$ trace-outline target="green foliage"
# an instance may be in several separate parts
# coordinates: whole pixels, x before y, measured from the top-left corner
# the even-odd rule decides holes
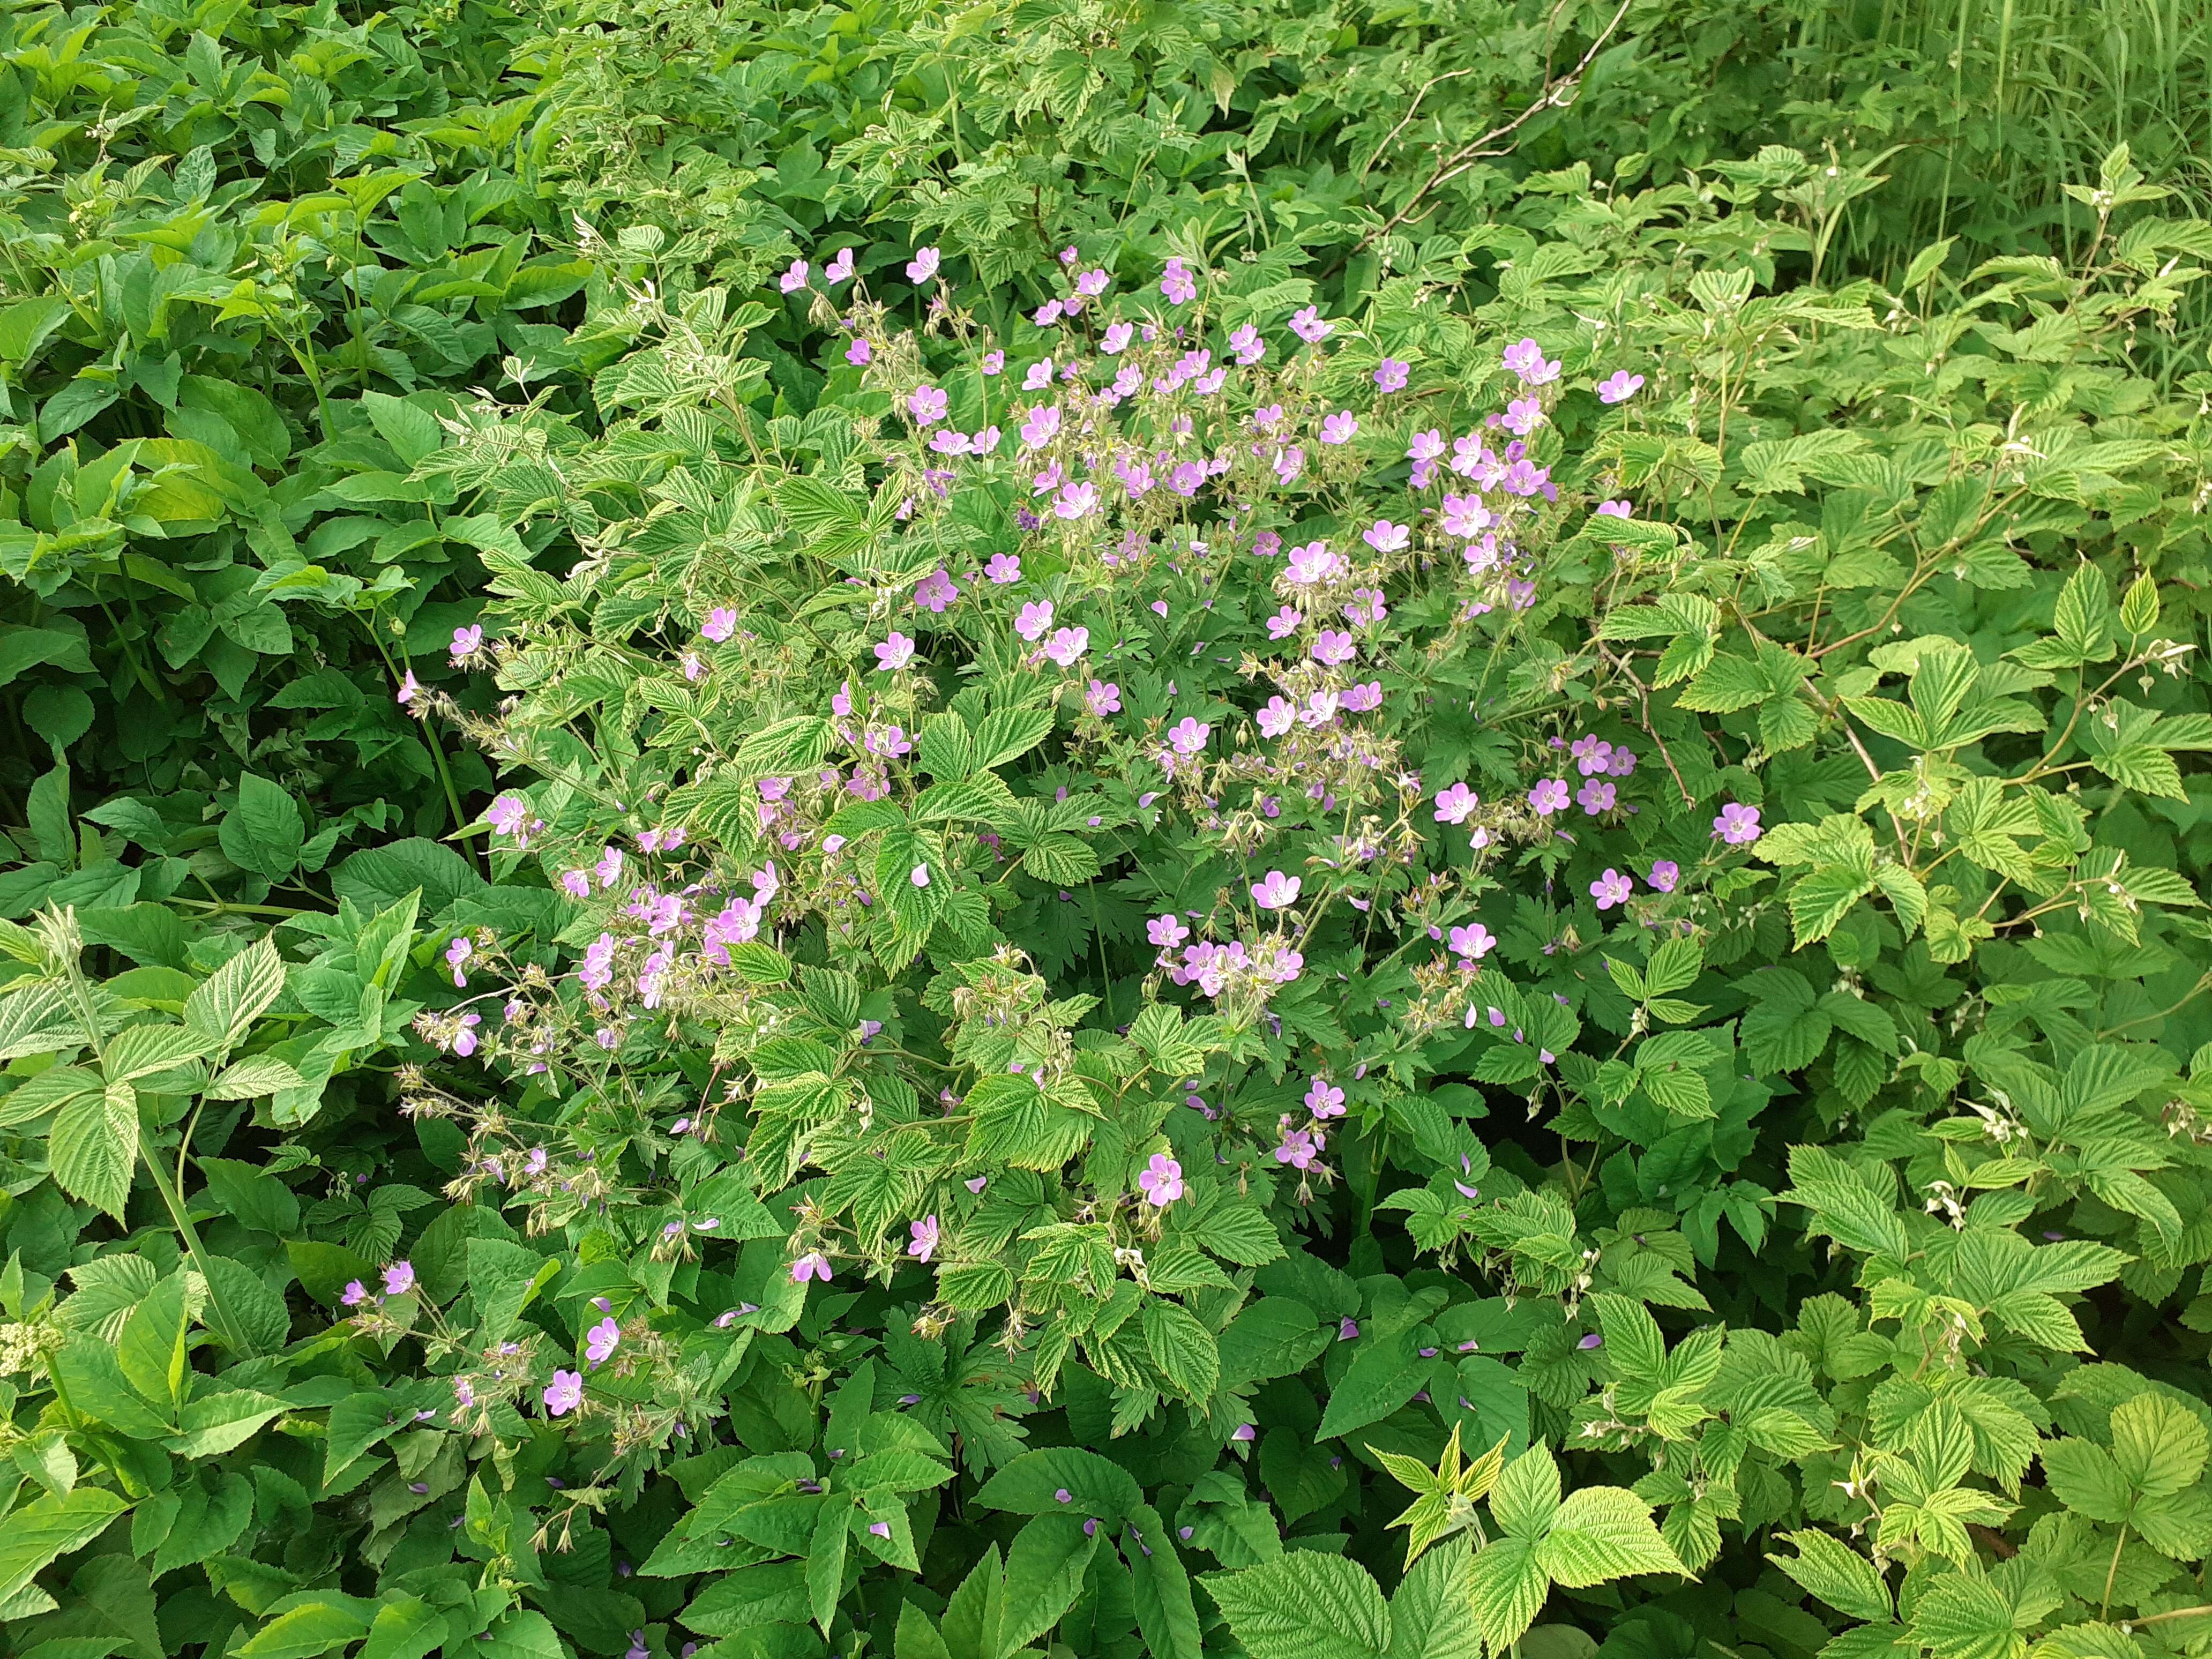
[[[0,957],[0,1654],[133,1659],[2183,1659],[2209,1640],[2212,1024],[2206,956],[2205,390],[2197,350],[2203,20],[2185,10],[1500,4],[1353,15],[1274,0],[1255,6],[155,8],[17,6],[0,28],[0,781],[10,797]],[[1510,417],[1541,479],[1509,483],[1499,428]]]

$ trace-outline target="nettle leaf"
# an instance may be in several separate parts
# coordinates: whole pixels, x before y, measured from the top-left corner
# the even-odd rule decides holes
[[[1890,1596],[1881,1576],[1870,1561],[1828,1534],[1813,1529],[1781,1534],[1797,1551],[1794,1558],[1770,1553],[1767,1558],[1811,1594],[1852,1619],[1884,1623],[1893,1615]]]

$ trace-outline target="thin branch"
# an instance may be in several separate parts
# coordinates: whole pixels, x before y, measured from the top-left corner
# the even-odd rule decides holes
[[[1488,147],[1509,137],[1542,110],[1564,106],[1595,58],[1623,20],[1634,0],[1624,0],[1571,72],[1548,85],[1538,99],[1516,117],[1452,154],[1390,221],[1362,240],[1363,249],[1407,221],[1416,208],[1432,191],[1469,168],[1478,161],[1510,153],[1511,146],[1498,150]]]

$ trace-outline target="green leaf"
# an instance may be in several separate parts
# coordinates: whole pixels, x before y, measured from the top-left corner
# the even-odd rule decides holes
[[[284,989],[284,969],[273,942],[265,937],[229,959],[188,997],[182,1013],[186,1027],[214,1038],[218,1048],[237,1042]]]
[[[296,868],[306,839],[305,820],[298,805],[281,786],[247,771],[240,775],[237,804],[222,818],[217,835],[224,855],[240,867],[275,881],[285,878]]]
[[[29,1584],[33,1575],[56,1559],[85,1547],[95,1539],[129,1505],[113,1492],[82,1484],[62,1497],[45,1496],[9,1514],[0,1529],[0,1606],[12,1600]]]
[[[1325,1439],[1344,1436],[1388,1416],[1407,1403],[1420,1388],[1428,1366],[1417,1352],[1421,1344],[1416,1329],[1407,1329],[1383,1337],[1361,1340],[1351,1364],[1332,1389],[1316,1437]]]
[[[1004,1659],[1056,1625],[1077,1598],[1097,1547],[1096,1527],[1086,1534],[1084,1516],[1060,1513],[1036,1515],[1017,1535],[1008,1551],[998,1659]]]
[[[1649,1507],[1632,1492],[1618,1487],[1584,1486],[1568,1493],[1538,1547],[1538,1559],[1553,1582],[1571,1589],[1582,1589],[1615,1578],[1648,1573],[1687,1573],[1651,1522]]]
[[[1135,1479],[1119,1464],[1093,1451],[1065,1446],[1022,1453],[986,1481],[974,1500],[986,1508],[1019,1514],[1036,1515],[1059,1512],[1093,1516],[1110,1524],[1123,1520],[1143,1502],[1142,1491]],[[1069,1503],[1062,1504],[1055,1495],[1061,1489],[1070,1492]]]
[[[1213,1394],[1220,1370],[1218,1345],[1212,1333],[1188,1310],[1177,1303],[1152,1298],[1144,1306],[1140,1322],[1147,1349],[1161,1375],[1174,1390],[1195,1401],[1203,1401]]]
[[[113,1083],[100,1093],[80,1096],[60,1110],[49,1137],[49,1152],[53,1179],[71,1196],[92,1204],[121,1221],[137,1159],[139,1129],[136,1091],[129,1083]]]
[[[1523,1536],[1499,1537],[1474,1556],[1470,1572],[1474,1613],[1492,1655],[1501,1654],[1528,1629],[1548,1598],[1550,1580],[1537,1558],[1537,1543]]]
[[[348,1599],[342,1601],[333,1598],[320,1598],[294,1606],[272,1620],[235,1650],[239,1659],[309,1659],[367,1635],[372,1623]]]
[[[1188,1576],[1175,1543],[1158,1513],[1149,1505],[1139,1504],[1131,1510],[1128,1523],[1135,1528],[1139,1543],[1133,1548],[1124,1540],[1123,1551],[1132,1574],[1134,1610],[1139,1629],[1153,1659],[1202,1659],[1200,1628]]]
[[[2027,1650],[2025,1638],[2014,1626],[2013,1608],[1989,1579],[1949,1571],[1936,1577],[1924,1589],[1914,1608],[1911,1623],[1911,1634],[1938,1659],[2022,1659]]]
[[[853,1512],[839,1504],[824,1503],[815,1522],[806,1562],[805,1577],[811,1613],[817,1625],[826,1637],[835,1615],[842,1589]]]
[[[1422,1556],[1407,1572],[1389,1601],[1390,1633],[1389,1659],[1482,1659],[1482,1630],[1474,1613],[1473,1555],[1460,1549],[1432,1551]]]
[[[1891,1600],[1883,1578],[1872,1562],[1826,1532],[1808,1529],[1780,1535],[1798,1551],[1794,1558],[1770,1553],[1767,1558],[1812,1595],[1852,1619],[1882,1623],[1893,1616]]]
[[[1354,1561],[1309,1551],[1293,1551],[1279,1559],[1237,1572],[1210,1574],[1202,1580],[1225,1617],[1237,1640],[1254,1659],[1382,1659],[1390,1647],[1390,1614],[1375,1580]]]

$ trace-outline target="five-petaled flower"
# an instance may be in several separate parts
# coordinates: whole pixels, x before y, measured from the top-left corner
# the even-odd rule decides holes
[[[1759,839],[1762,833],[1759,808],[1729,802],[1723,806],[1719,815],[1712,820],[1712,832],[1714,836],[1730,845],[1747,845]]]
[[[910,1239],[907,1250],[908,1255],[924,1263],[931,1261],[939,1242],[940,1230],[939,1218],[933,1213],[909,1224]]]
[[[1286,908],[1297,901],[1302,887],[1301,878],[1288,875],[1279,870],[1270,870],[1261,882],[1252,884],[1249,890],[1255,904],[1261,909],[1273,910]]]
[[[580,1404],[583,1389],[583,1379],[581,1372],[556,1369],[549,1385],[542,1392],[542,1401],[549,1415],[558,1418],[574,1409]]]
[[[1155,1206],[1164,1208],[1182,1198],[1184,1193],[1182,1170],[1179,1162],[1164,1153],[1154,1153],[1146,1169],[1138,1175],[1138,1184],[1147,1201]]]
[[[1591,883],[1589,890],[1601,912],[1626,901],[1632,890],[1632,883],[1629,877],[1613,867],[1607,867],[1599,879]]]

